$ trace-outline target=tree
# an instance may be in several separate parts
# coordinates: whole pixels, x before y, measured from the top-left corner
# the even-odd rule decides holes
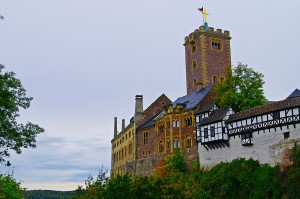
[[[238,62],[238,66],[233,69],[233,74],[231,70],[228,70],[225,81],[220,83],[216,86],[216,96],[215,100],[218,105],[222,107],[225,106],[231,106],[235,112],[240,111],[255,107],[266,103],[266,99],[264,95],[263,86],[264,85],[263,74],[255,71],[251,68],[248,68],[248,66]]]
[[[22,148],[26,148],[30,147],[32,148],[36,147],[36,136],[45,130],[36,124],[29,122],[25,124],[19,123],[18,124],[17,119],[20,115],[19,112],[20,108],[26,109],[30,107],[30,101],[34,98],[26,96],[26,91],[23,87],[20,80],[16,78],[14,72],[4,72],[4,66],[0,64],[0,162],[10,166],[10,162],[6,160],[10,155],[10,150],[12,150],[19,154],[22,152]]]

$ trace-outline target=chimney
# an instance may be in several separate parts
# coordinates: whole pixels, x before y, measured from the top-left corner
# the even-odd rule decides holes
[[[125,128],[125,119],[122,119],[122,132]]]
[[[136,95],[136,96],[135,100],[136,98],[135,111],[135,115],[139,115],[142,114],[143,110],[143,95]]]
[[[114,117],[114,137],[118,136],[117,135],[117,117]]]

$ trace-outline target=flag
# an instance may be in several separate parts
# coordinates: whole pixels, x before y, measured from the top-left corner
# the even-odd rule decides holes
[[[199,11],[202,12],[203,12],[203,6],[202,8],[198,8]]]
[[[4,18],[1,14],[0,17],[0,19],[4,20]]]

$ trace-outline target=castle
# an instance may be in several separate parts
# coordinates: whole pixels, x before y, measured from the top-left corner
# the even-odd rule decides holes
[[[122,174],[126,172],[136,175],[150,175],[163,160],[177,150],[181,153],[185,153],[185,159],[189,166],[193,161],[200,159],[201,166],[210,167],[222,161],[229,161],[241,157],[257,159],[264,163],[274,164],[280,162],[291,148],[294,142],[300,140],[300,122],[299,118],[300,108],[300,91],[296,89],[286,100],[273,103],[236,113],[231,108],[219,107],[213,101],[215,94],[214,88],[216,83],[224,81],[227,71],[231,69],[230,32],[205,26],[201,26],[192,33],[185,37],[184,41],[186,64],[186,88],[187,94],[172,102],[166,95],[162,94],[147,108],[143,110],[143,95],[137,95],[135,99],[135,113],[126,127],[123,119],[121,132],[117,132],[117,117],[114,118],[114,136],[111,142],[112,146],[111,163],[111,175]]]

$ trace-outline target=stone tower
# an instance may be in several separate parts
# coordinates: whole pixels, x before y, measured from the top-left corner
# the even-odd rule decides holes
[[[225,78],[227,70],[231,69],[230,36],[230,32],[225,30],[223,33],[221,29],[213,30],[215,29],[211,27],[207,29],[205,26],[200,26],[200,28],[195,30],[194,32],[185,37],[185,41],[184,46],[185,46],[186,68],[186,78],[187,94],[199,91],[203,87],[205,87],[212,83],[219,81],[222,82]]]

